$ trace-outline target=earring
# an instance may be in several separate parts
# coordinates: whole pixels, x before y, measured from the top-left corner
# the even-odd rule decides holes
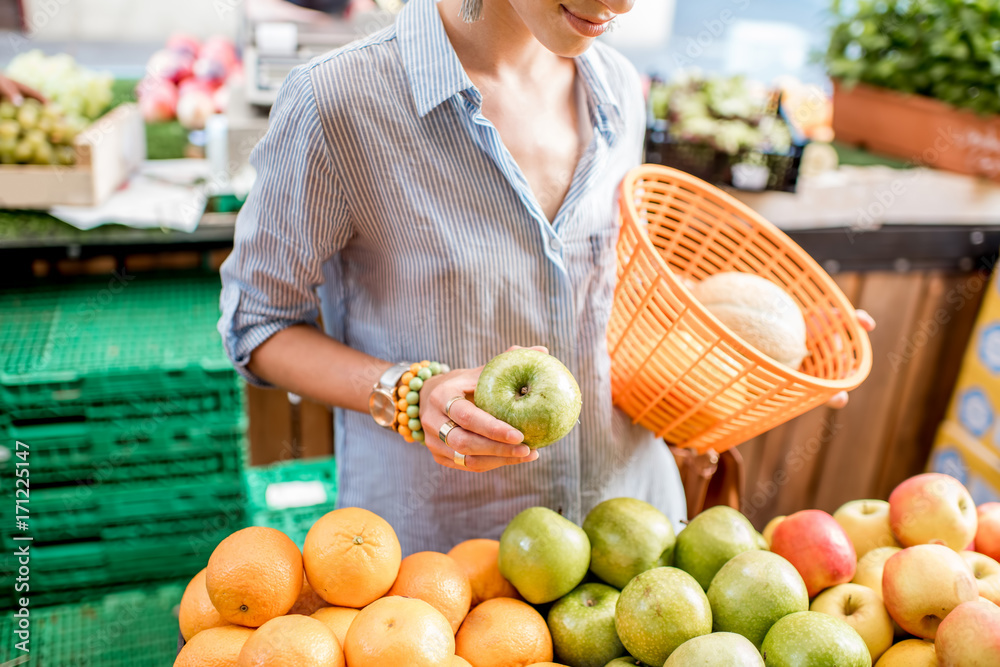
[[[483,15],[483,0],[463,0],[460,12],[460,16],[465,22],[470,23],[481,20]]]

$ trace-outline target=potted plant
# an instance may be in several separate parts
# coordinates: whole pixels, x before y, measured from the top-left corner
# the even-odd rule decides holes
[[[1000,3],[996,0],[859,0],[850,4],[852,11],[845,12],[839,0],[832,3],[836,18],[825,60],[827,69],[834,82],[834,130],[838,140],[911,161],[968,174],[984,175],[1000,182]]]

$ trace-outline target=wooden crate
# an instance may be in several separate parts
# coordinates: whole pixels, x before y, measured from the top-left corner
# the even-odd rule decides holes
[[[96,206],[107,199],[140,165],[145,158],[145,126],[137,104],[123,104],[110,111],[87,128],[75,139],[76,164],[68,166],[20,165],[0,165],[0,208],[15,209],[46,209],[58,205]]]

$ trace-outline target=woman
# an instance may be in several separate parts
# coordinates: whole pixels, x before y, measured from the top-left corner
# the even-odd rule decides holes
[[[634,0],[484,0],[410,0],[394,26],[300,67],[289,76],[272,111],[270,129],[251,157],[259,178],[238,221],[234,252],[224,265],[220,331],[235,365],[253,382],[274,385],[334,405],[340,506],[363,506],[385,517],[398,532],[404,551],[447,550],[466,538],[499,536],[508,520],[525,507],[545,505],[580,523],[589,509],[605,498],[627,495],[654,503],[679,527],[687,512],[677,468],[666,446],[612,407],[605,337],[615,278],[616,189],[626,171],[640,162],[645,120],[639,77],[627,60],[595,40]],[[474,389],[481,365],[513,344],[544,346],[574,372],[584,394],[581,422],[563,441],[534,452],[521,443],[521,434],[462,399]],[[429,377],[415,393],[417,419],[401,428],[407,439],[375,422],[390,420],[405,366],[425,359],[456,369]],[[321,310],[325,333],[314,326]]]

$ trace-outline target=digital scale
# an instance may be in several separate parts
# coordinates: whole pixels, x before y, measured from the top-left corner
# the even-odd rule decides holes
[[[244,65],[246,79],[245,102],[258,107],[269,107],[274,103],[280,86],[293,68],[329,51],[363,38],[391,24],[404,4],[402,0],[375,0],[377,6],[371,10],[351,12],[349,17],[314,23],[253,21],[245,13],[241,28]]]

